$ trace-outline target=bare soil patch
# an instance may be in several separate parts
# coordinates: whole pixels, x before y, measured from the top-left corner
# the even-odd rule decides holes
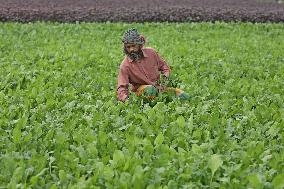
[[[142,0],[92,0],[42,0],[0,0],[0,21],[32,22],[37,21],[78,22],[104,22],[108,21],[113,22],[188,22],[213,21],[238,22],[238,21],[247,22],[284,22],[284,2],[281,0]]]

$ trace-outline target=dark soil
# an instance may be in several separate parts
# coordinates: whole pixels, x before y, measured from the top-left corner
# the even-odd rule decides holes
[[[212,21],[223,21],[228,22],[232,21],[236,22],[240,21],[247,22],[284,22],[284,1],[280,0],[138,0],[63,0],[0,0],[0,21],[34,22],[35,21],[80,22],[104,22],[108,21],[113,22],[161,22],[165,21],[172,22],[189,22]]]

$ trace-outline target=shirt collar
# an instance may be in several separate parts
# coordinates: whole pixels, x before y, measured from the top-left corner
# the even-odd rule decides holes
[[[143,55],[144,57],[148,57],[148,55],[145,51],[145,49],[142,49]]]
[[[142,49],[143,57],[146,58],[148,57],[148,55],[142,47]],[[130,62],[133,62],[133,60],[126,55],[127,56],[127,60]]]

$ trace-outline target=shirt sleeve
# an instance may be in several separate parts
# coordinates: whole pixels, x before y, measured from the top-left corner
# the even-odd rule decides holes
[[[164,75],[167,77],[168,77],[170,73],[170,69],[168,65],[167,64],[164,59],[161,58],[157,52],[155,52],[158,64],[158,65],[159,72],[160,70],[163,74]]]
[[[128,88],[129,82],[129,78],[128,73],[125,67],[121,66],[119,72],[118,79],[117,92],[117,96],[118,100],[123,102],[127,99],[129,94],[127,93],[129,93]]]

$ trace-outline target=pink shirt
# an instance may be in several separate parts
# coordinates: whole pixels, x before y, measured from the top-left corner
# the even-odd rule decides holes
[[[120,101],[125,101],[128,96],[128,87],[131,83],[133,92],[137,91],[140,85],[150,85],[157,86],[156,81],[160,79],[160,72],[162,72],[165,76],[169,76],[170,69],[166,63],[158,54],[153,48],[143,48],[142,50],[144,57],[136,62],[133,61],[128,57],[126,55],[120,66],[118,78],[117,94]]]

